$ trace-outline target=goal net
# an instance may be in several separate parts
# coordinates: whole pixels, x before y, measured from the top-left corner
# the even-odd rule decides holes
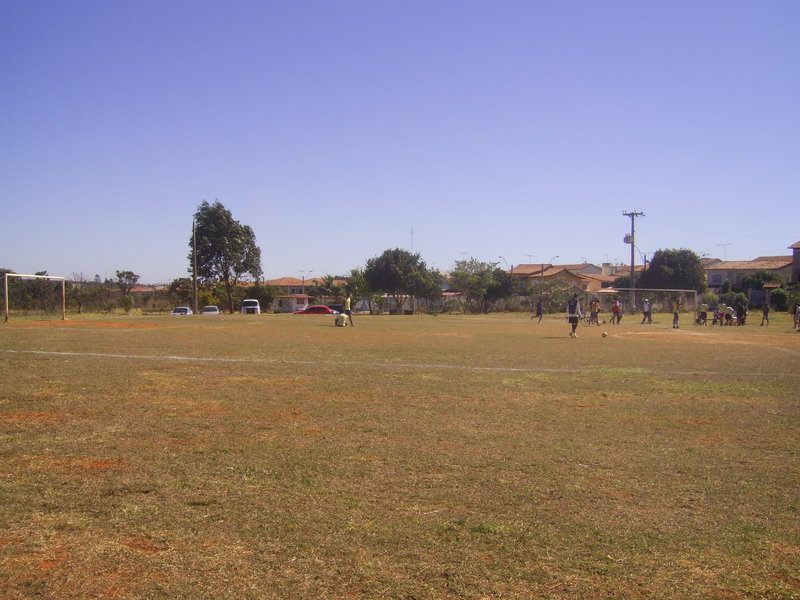
[[[601,304],[602,310],[610,312],[615,299],[619,299],[624,314],[642,313],[645,300],[649,300],[652,306],[652,313],[672,312],[672,302],[678,300],[681,312],[696,312],[698,308],[697,294],[695,290],[672,289],[620,288],[604,288],[596,292]]]
[[[60,307],[62,320],[66,320],[66,281],[64,277],[10,273],[5,273],[3,279],[3,287],[5,322],[8,322],[11,307],[10,300],[14,300],[16,306],[25,311],[34,310],[40,310],[47,315],[55,312],[57,295],[60,294]],[[26,286],[16,286],[12,293],[10,289],[10,281],[15,279],[24,280],[34,280]],[[47,284],[46,280],[60,282],[60,285]]]

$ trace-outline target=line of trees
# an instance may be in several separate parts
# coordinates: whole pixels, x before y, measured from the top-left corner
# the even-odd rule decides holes
[[[342,286],[333,275],[325,275],[310,286],[313,294],[326,297],[352,296],[366,299],[372,312],[383,309],[387,297],[391,297],[398,315],[421,304],[431,310],[434,306],[465,312],[484,313],[499,306],[508,306],[509,299],[519,295],[517,279],[495,262],[486,262],[473,258],[457,261],[447,278],[437,270],[429,268],[421,256],[396,247],[367,260],[364,268],[352,269]],[[279,289],[261,284],[261,252],[252,228],[237,221],[221,203],[202,201],[194,214],[193,230],[189,240],[189,276],[193,275],[195,267],[198,284],[198,305],[216,304],[234,313],[244,297],[255,298],[267,307],[278,297]],[[115,280],[90,281],[81,274],[73,274],[73,280],[67,283],[67,306],[80,312],[85,310],[108,311],[120,307],[130,312],[138,302],[159,309],[158,303],[191,305],[193,298],[193,281],[190,276],[173,280],[166,290],[153,289],[153,295],[135,296],[131,293],[141,277],[130,270],[118,270]],[[648,268],[637,277],[636,287],[655,289],[694,289],[701,293],[706,290],[705,271],[698,255],[689,249],[667,249],[655,252]],[[10,289],[11,303],[18,310],[51,313],[58,307],[60,294],[51,282],[44,280],[24,280]],[[541,300],[548,311],[561,310],[573,288],[568,284],[560,281],[538,282],[525,304]],[[773,273],[764,270],[742,281],[743,289],[762,289],[764,284],[780,279]],[[445,288],[459,292],[458,298],[447,305],[441,301]],[[772,295],[782,305],[790,303],[790,292],[778,290]],[[631,287],[627,275],[614,281],[617,287]],[[246,281],[255,282],[246,288],[240,284]],[[735,293],[728,288],[723,294]],[[0,269],[0,274],[12,271]]]
[[[73,273],[71,278],[64,282],[67,309],[78,313],[89,312],[109,312],[121,308],[130,313],[138,301],[141,306],[149,306],[153,310],[165,310],[174,302],[174,298],[167,292],[156,288],[149,294],[134,296],[131,292],[140,277],[131,271],[116,271],[116,279],[99,280],[99,277],[89,279],[82,273]],[[52,280],[15,278],[9,281],[9,302],[11,310],[25,314],[34,313],[49,315],[59,312],[61,307],[61,282]],[[15,273],[14,269],[0,268],[0,295],[4,295],[2,274]],[[47,271],[37,271],[34,275],[48,275]]]

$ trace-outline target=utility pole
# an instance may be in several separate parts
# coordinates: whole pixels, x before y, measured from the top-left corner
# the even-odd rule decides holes
[[[193,233],[192,237],[193,249],[193,266],[192,270],[193,280],[193,310],[194,314],[198,314],[197,273],[197,255],[196,232],[196,220],[193,220]]]
[[[623,212],[623,215],[631,218],[631,231],[630,236],[625,236],[625,242],[630,244],[631,250],[630,275],[631,299],[631,309],[632,313],[635,309],[635,273],[634,269],[635,263],[635,217],[645,217],[644,212],[630,211],[628,212]]]

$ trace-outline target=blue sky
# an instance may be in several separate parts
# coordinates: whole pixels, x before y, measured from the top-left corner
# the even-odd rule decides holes
[[[682,247],[733,261],[789,253],[786,247],[800,239],[800,35],[799,1],[612,1],[600,2],[470,1],[92,1],[7,0],[0,5],[0,235],[0,266],[24,272],[112,277],[116,269],[131,269],[153,284],[186,275],[192,216],[200,202],[218,200],[257,234],[266,278],[346,273],[387,248],[402,247],[420,253],[429,266],[446,270],[464,256],[514,265],[531,262],[629,262],[627,209],[646,212],[636,223],[639,252]]]

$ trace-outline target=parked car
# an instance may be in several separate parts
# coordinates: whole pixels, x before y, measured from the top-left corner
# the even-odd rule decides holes
[[[317,314],[336,315],[340,312],[331,309],[330,307],[323,305],[313,305],[297,311],[295,314]]]
[[[246,299],[242,301],[241,310],[241,314],[260,314],[260,302],[256,299]]]
[[[344,311],[344,306],[341,304],[328,304],[328,307],[332,310],[336,312],[341,313]]]
[[[179,306],[174,308],[170,314],[173,316],[181,316],[192,315],[193,311],[188,307],[183,307]]]
[[[207,305],[209,306],[204,306],[201,312],[202,315],[218,315],[220,312],[217,306],[215,305]]]

